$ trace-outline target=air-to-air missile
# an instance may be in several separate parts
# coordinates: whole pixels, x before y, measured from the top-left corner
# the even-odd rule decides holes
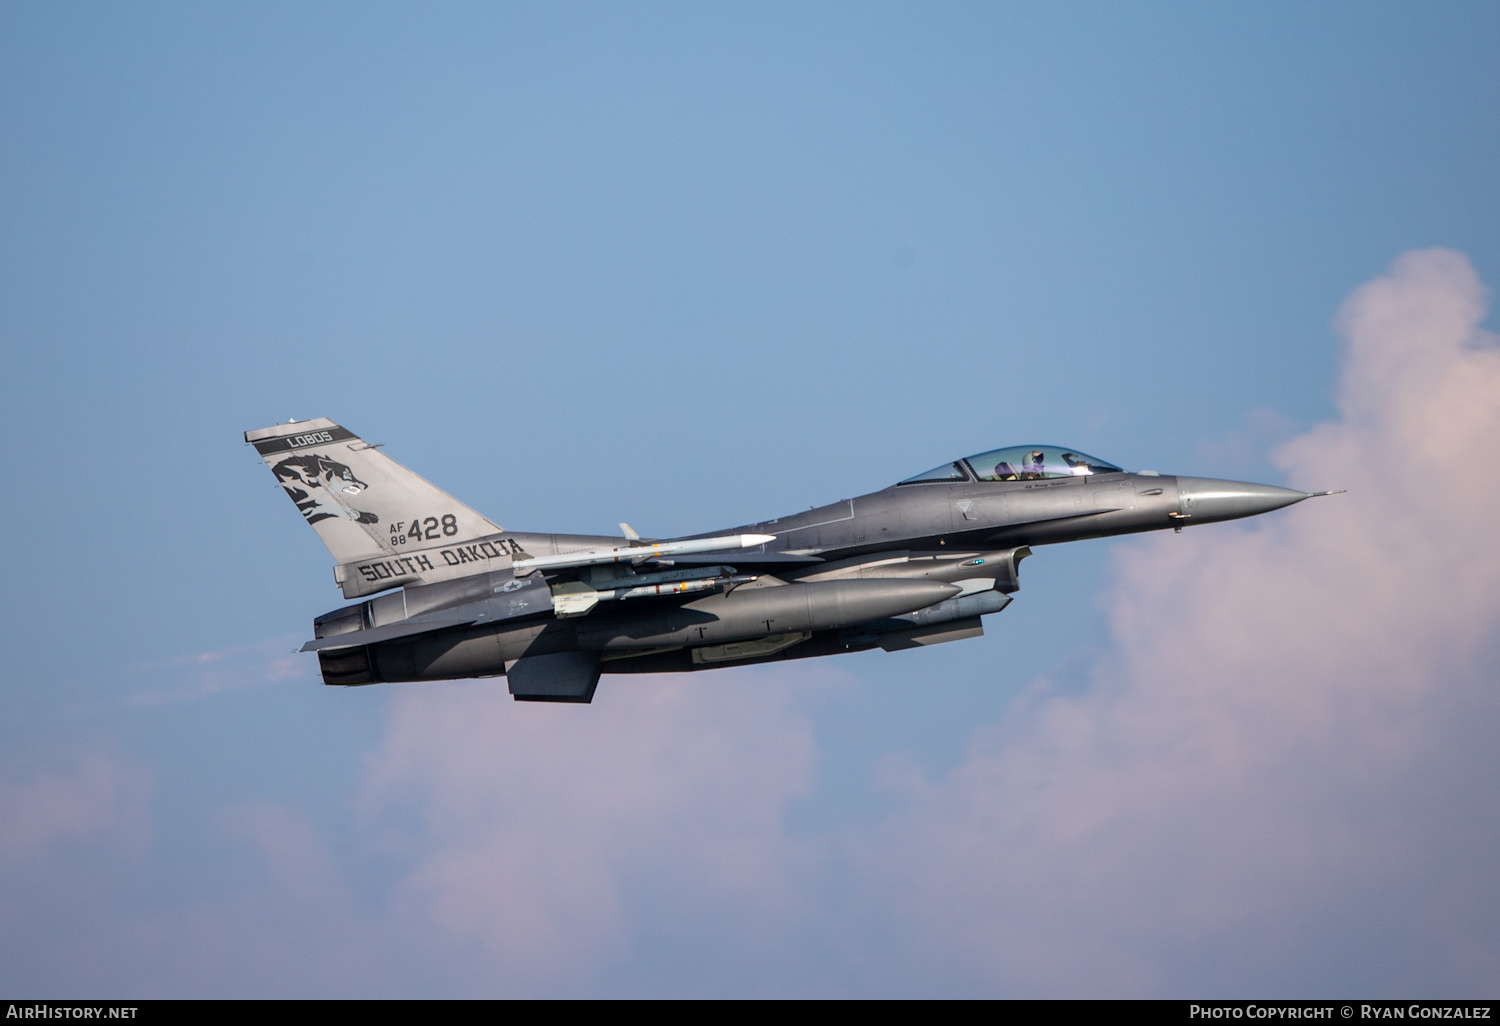
[[[644,539],[623,523],[623,538],[505,531],[328,419],[279,424],[244,434],[335,558],[334,577],[345,598],[363,600],[314,618],[314,637],[302,650],[317,653],[326,684],[351,685],[505,675],[516,700],[589,703],[602,673],[677,672],[881,648],[892,652],[980,636],[983,616],[1004,609],[1019,588],[1018,566],[1034,546],[1231,520],[1265,513],[1321,494],[1265,485],[1127,471],[1081,452],[1048,445],[1007,447],[946,463],[874,493],[731,531],[667,540]]]

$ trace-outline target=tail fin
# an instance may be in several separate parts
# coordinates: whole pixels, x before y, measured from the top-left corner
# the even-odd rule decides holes
[[[323,417],[244,432],[246,443],[253,444],[293,502],[339,564],[346,565],[424,547],[426,543],[449,544],[499,533],[501,528],[394,461],[346,429]]]

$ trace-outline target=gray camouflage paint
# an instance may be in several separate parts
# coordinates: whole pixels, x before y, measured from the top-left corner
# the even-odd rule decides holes
[[[677,672],[871,649],[897,650],[980,636],[983,616],[1002,610],[1019,588],[1019,564],[1034,546],[1188,526],[1255,515],[1302,501],[1309,494],[1274,486],[1114,470],[1022,480],[974,481],[968,461],[958,461],[947,480],[910,480],[872,493],[773,520],[677,539],[633,539],[504,531],[331,421],[320,418],[245,433],[330,551],[345,554],[335,576],[347,597],[376,596],[316,618],[307,651],[317,651],[326,684],[345,685],[506,675],[511,693],[521,701],[591,701],[601,673]],[[754,546],[663,557],[651,547],[703,539]],[[330,497],[331,516],[308,498],[319,487]],[[606,566],[586,552],[605,549]]]
[[[513,581],[501,571],[437,585],[403,589],[406,614],[467,618],[461,629],[435,621],[433,634],[323,654],[328,683],[448,679],[510,672],[516,698],[550,701],[588,701],[602,672],[674,672],[864,650],[879,646],[894,649],[979,635],[979,616],[1002,609],[1019,583],[1015,568],[1029,546],[1170,528],[1253,515],[1300,501],[1306,494],[1282,488],[1198,479],[1117,473],[1039,481],[908,484],[786,517],[695,537],[732,533],[776,534],[760,551],[716,554],[711,561],[762,574],[757,584],[681,602],[662,599],[567,620],[552,617],[538,573],[526,585],[538,601],[524,606],[497,589]],[[508,535],[528,554],[553,554],[619,542],[616,538],[518,533]],[[807,637],[767,654],[708,660],[693,653],[733,641],[784,636],[790,631]],[[519,660],[555,670],[533,686],[514,672]],[[388,621],[396,595],[371,601],[371,627]],[[959,595],[955,580],[989,579],[988,593]],[[782,592],[797,593],[806,608],[794,611],[767,601]],[[843,617],[827,607],[841,603],[856,607]],[[561,662],[550,657],[569,652],[583,654]]]

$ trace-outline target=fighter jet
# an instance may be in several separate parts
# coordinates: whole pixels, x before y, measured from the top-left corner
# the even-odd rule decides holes
[[[589,703],[602,673],[685,672],[881,648],[890,652],[982,636],[982,617],[1004,610],[1019,589],[1019,564],[1038,545],[1198,525],[1263,514],[1320,494],[1266,485],[1128,471],[1075,449],[1046,445],[1014,446],[958,459],[869,494],[769,521],[679,539],[645,539],[623,522],[620,537],[506,531],[329,419],[319,419],[281,424],[244,433],[335,560],[334,578],[345,599],[364,599],[317,617],[306,650],[317,654],[325,684],[347,686],[504,675],[515,700]]]

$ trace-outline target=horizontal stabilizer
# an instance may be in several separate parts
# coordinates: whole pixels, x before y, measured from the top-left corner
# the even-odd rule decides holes
[[[477,621],[472,617],[457,619],[409,620],[308,641],[299,651],[306,652],[355,647],[388,641],[423,633],[454,627],[469,625]]]

